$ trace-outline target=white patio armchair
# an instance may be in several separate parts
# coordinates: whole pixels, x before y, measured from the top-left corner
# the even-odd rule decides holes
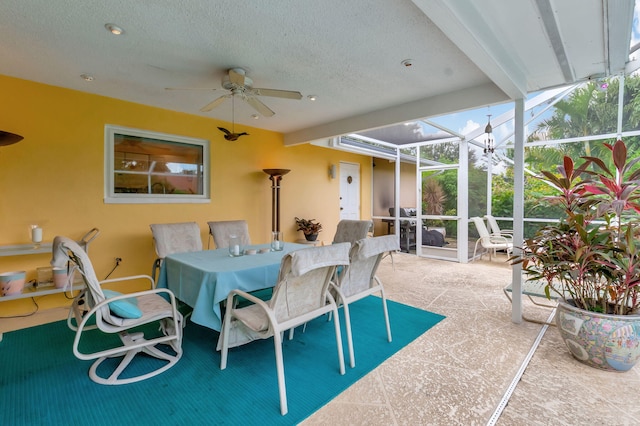
[[[61,267],[70,262],[72,269],[77,270],[83,278],[86,287],[74,298],[67,322],[69,327],[76,332],[73,344],[73,354],[80,360],[95,360],[89,370],[89,378],[96,383],[107,385],[117,385],[137,382],[157,375],[174,366],[182,357],[182,315],[178,311],[173,293],[167,289],[155,289],[126,294],[122,294],[104,289],[100,285],[111,282],[130,280],[153,280],[149,275],[140,275],[102,281],[98,281],[89,257],[79,244],[69,238],[56,236],[53,243],[52,267]],[[83,352],[81,342],[88,331],[93,334],[96,329],[107,334],[117,334],[122,344],[90,352]],[[140,352],[164,361],[159,363],[135,365],[128,372],[127,368]],[[114,369],[110,364],[100,368],[104,361],[113,358],[122,358]],[[138,327],[152,323],[158,323],[160,331],[156,328],[143,331]],[[154,335],[147,340],[145,333]],[[95,318],[95,325],[88,324]]]
[[[352,220],[344,219],[339,222],[333,239],[333,243],[341,243],[345,242],[354,243],[359,240],[367,237],[370,229],[372,229],[373,225],[372,221],[368,220]]]
[[[166,256],[174,253],[201,251],[203,248],[199,225],[195,222],[184,222],[180,223],[151,224],[150,227],[152,232],[155,250],[158,258],[153,262],[152,275],[154,286],[156,281],[156,271],[160,269],[163,261]]]
[[[212,236],[215,245],[217,249],[229,247],[230,237],[234,235],[239,238],[242,246],[247,246],[251,245],[248,225],[245,220],[232,220],[230,221],[211,221],[207,222],[210,230],[210,236]]]
[[[337,266],[346,266],[349,262],[350,243],[340,243],[327,246],[314,247],[295,251],[284,256],[281,264],[278,282],[274,288],[272,298],[266,302],[244,291],[232,290],[227,299],[227,306],[235,306],[234,299],[241,296],[254,304],[245,307],[228,309],[224,317],[222,328],[217,347],[221,352],[220,370],[226,369],[229,348],[242,345],[257,339],[265,339],[273,337],[276,360],[276,368],[279,392],[281,414],[285,415],[288,411],[285,382],[282,343],[284,331],[303,324],[329,312],[333,313],[340,375],[345,373],[342,342],[336,302],[328,289],[334,285],[331,280]]]
[[[337,287],[335,291],[337,295],[337,303],[342,305],[344,311],[349,355],[351,368],[355,367],[355,357],[354,353],[349,305],[363,298],[376,293],[380,293],[388,341],[392,342],[392,337],[385,293],[382,283],[376,274],[380,262],[385,254],[400,250],[399,242],[395,234],[362,239],[354,243],[350,251],[350,265],[338,274]]]

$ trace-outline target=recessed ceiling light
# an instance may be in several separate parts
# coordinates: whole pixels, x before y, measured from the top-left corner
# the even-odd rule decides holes
[[[105,28],[110,32],[115,35],[120,35],[124,33],[124,30],[118,26],[114,24],[110,23],[106,23],[108,24],[105,24]]]
[[[413,60],[411,59],[405,59],[400,63],[406,67],[411,67],[413,64]]]
[[[94,79],[94,77],[92,75],[88,74],[81,74],[81,78],[86,81],[89,82],[93,81]]]
[[[315,95],[309,95],[307,96],[309,100],[313,101],[317,100],[317,96]]]
[[[252,114],[251,117],[252,118],[256,120],[259,119],[259,115],[257,114]]]

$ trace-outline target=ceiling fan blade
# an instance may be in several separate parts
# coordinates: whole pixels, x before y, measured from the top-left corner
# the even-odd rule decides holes
[[[273,116],[276,113],[273,111],[263,103],[255,97],[249,96],[245,98],[246,102],[250,105],[257,111],[264,116],[269,117]]]
[[[282,98],[293,99],[298,100],[302,98],[302,93],[295,91],[282,90],[262,88],[253,88],[252,90],[253,94],[260,96],[265,96]]]
[[[186,87],[166,87],[165,90],[173,91],[174,90],[188,90],[207,91],[214,91],[218,89],[214,88],[204,88]]]
[[[224,95],[220,97],[219,97],[202,108],[199,110],[202,112],[206,112],[210,111],[220,105],[226,99],[231,97],[232,95],[228,94],[230,95]]]
[[[238,72],[234,69],[230,69],[228,73],[229,75],[229,81],[234,84],[240,86],[244,86],[245,84],[245,75]]]

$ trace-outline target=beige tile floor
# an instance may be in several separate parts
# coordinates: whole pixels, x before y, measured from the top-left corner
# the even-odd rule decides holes
[[[378,274],[384,283],[390,299],[445,315],[445,319],[304,421],[303,425],[487,425],[542,328],[539,324],[525,322],[515,325],[511,320],[511,306],[501,290],[510,281],[511,271],[504,258],[464,264],[423,259],[407,254],[396,254],[392,265],[389,257],[382,262]],[[555,327],[549,327],[503,412],[497,420],[496,425],[640,425],[640,366],[626,373],[607,373],[582,365],[573,359],[561,341]],[[66,317],[66,309],[54,309],[32,317],[13,320],[0,319],[0,333]],[[525,300],[525,312],[539,319],[546,319],[551,310],[536,307]]]
[[[504,258],[463,264],[417,258],[407,254],[394,255],[394,267],[387,258],[378,271],[390,299],[442,314],[448,317],[344,392],[305,421],[303,425],[348,424],[387,425],[487,425],[543,326],[528,322],[514,324],[511,320],[511,306],[501,289],[510,282],[511,270]],[[522,378],[496,425],[640,425],[640,366],[626,373],[607,373],[582,365],[572,358],[554,327],[549,327]],[[530,316],[543,320],[551,313],[551,309],[539,308],[525,300],[525,309]]]

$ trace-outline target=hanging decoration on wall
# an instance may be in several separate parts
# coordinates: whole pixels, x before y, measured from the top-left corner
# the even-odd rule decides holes
[[[351,184],[353,180],[352,176],[348,176],[347,179],[348,184]]]

